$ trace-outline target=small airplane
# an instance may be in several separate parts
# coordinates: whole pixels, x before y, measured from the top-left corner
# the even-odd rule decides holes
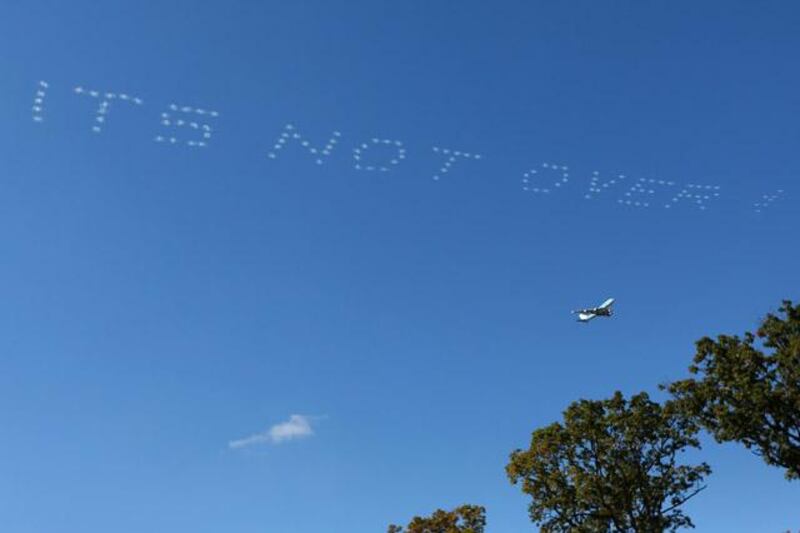
[[[598,316],[602,316],[607,317],[613,314],[611,307],[615,300],[614,298],[609,298],[599,306],[594,308],[576,310],[571,312],[574,314],[578,314],[578,322],[587,322]]]

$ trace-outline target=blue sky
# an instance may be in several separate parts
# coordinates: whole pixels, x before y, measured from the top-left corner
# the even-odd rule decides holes
[[[530,531],[525,498],[504,477],[507,456],[575,399],[656,390],[658,383],[683,377],[700,335],[744,331],[786,297],[799,298],[797,230],[800,9],[792,2],[386,2],[51,2],[9,0],[0,7],[0,258],[0,524],[11,532],[374,532],[434,509],[468,502],[486,505],[491,533]],[[701,455],[715,468],[707,489],[686,508],[701,531],[780,531],[798,528],[798,487],[739,447],[708,444]],[[267,156],[288,123],[319,148],[338,130],[341,139],[321,165],[292,138],[273,160]],[[523,173],[536,168],[542,185],[555,181],[544,163],[568,166],[568,182],[546,195],[522,191]],[[568,311],[613,296],[619,300],[615,319],[578,325]],[[141,107],[114,98],[100,133],[92,132],[100,99],[73,92],[77,87],[141,98]],[[400,141],[406,156],[385,173],[354,168],[353,149],[366,143],[362,161],[380,166],[398,154],[372,138]],[[160,125],[161,113],[210,125],[207,147],[186,146],[201,130]],[[684,199],[664,208],[688,184],[718,187],[703,211]],[[627,176],[592,199],[585,199],[593,173]],[[446,159],[434,146],[482,156],[457,160],[438,182],[432,179]],[[47,81],[42,123],[31,120],[38,81]],[[635,196],[649,208],[619,203],[637,182],[655,192]],[[220,112],[218,117],[170,111],[172,104]],[[759,214],[752,205],[778,189],[784,194]],[[159,134],[178,137],[176,144],[153,142]]]

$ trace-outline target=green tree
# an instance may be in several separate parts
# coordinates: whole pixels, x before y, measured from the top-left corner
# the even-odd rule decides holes
[[[482,506],[464,505],[451,511],[437,510],[429,517],[414,517],[406,528],[394,525],[389,526],[388,533],[483,533],[486,523],[485,510]]]
[[[679,465],[677,455],[686,449],[700,446],[695,436],[699,429],[692,421],[670,407],[651,401],[646,393],[635,394],[628,402],[618,391],[612,398],[600,401],[581,400],[573,403],[565,410],[563,423],[554,423],[533,432],[529,450],[514,450],[506,469],[510,481],[515,484],[521,482],[522,491],[533,498],[529,510],[531,518],[545,532],[652,532],[675,531],[681,527],[693,527],[690,518],[681,511],[681,505],[704,488],[700,483],[711,470],[705,463],[695,466]]]
[[[722,335],[715,340],[707,337],[696,342],[696,353],[690,372],[698,377],[675,382],[667,386],[682,410],[688,415],[692,416],[720,442],[733,441],[740,442],[763,458],[766,463],[783,468],[788,479],[800,479],[800,305],[794,307],[791,301],[784,301],[778,315],[768,314],[755,333],[746,332],[743,337]]]

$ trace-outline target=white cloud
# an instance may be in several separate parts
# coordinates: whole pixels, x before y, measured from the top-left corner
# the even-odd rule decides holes
[[[310,437],[315,434],[311,425],[311,418],[307,416],[292,414],[288,421],[277,424],[262,432],[241,439],[235,440],[229,442],[229,448],[234,449],[238,449],[254,445],[268,443],[277,444],[291,440]]]

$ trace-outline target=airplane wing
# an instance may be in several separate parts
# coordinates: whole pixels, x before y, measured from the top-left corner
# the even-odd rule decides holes
[[[583,322],[587,322],[591,320],[597,316],[596,314],[590,313],[586,313],[582,312],[578,314],[578,321]]]
[[[605,309],[609,307],[614,303],[615,299],[613,298],[609,298],[598,307],[601,309]]]

